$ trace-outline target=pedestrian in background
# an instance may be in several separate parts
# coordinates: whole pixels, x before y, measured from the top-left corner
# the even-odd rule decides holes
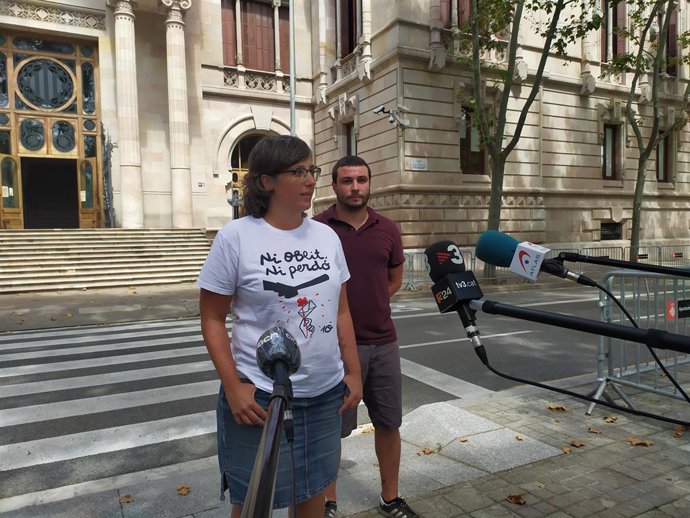
[[[341,239],[351,277],[347,284],[348,298],[354,326],[363,384],[363,398],[375,431],[375,450],[379,465],[381,481],[379,512],[386,516],[401,518],[414,518],[418,516],[398,493],[401,441],[399,429],[402,421],[401,367],[396,331],[391,316],[390,300],[402,285],[404,256],[400,232],[392,221],[368,207],[371,182],[371,170],[366,161],[356,156],[347,156],[337,161],[332,170],[332,187],[336,196],[336,203],[314,218],[330,226]],[[336,482],[326,490],[325,518],[334,518],[337,508]],[[342,436],[347,438],[357,426],[357,409],[352,407],[344,412]]]

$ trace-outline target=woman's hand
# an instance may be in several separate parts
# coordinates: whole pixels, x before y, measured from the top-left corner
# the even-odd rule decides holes
[[[361,400],[363,392],[361,376],[358,372],[356,375],[350,374],[346,374],[343,379],[347,387],[343,405],[339,408],[338,413],[341,414],[348,408],[356,408]]]
[[[257,388],[251,383],[237,383],[230,389],[225,388],[225,395],[236,423],[243,425],[263,425],[267,416],[267,412],[256,402],[254,396]]]

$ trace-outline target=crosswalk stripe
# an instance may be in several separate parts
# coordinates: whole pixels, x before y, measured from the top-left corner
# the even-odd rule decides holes
[[[46,358],[48,352],[50,358],[62,356],[83,354],[90,353],[112,353],[116,351],[138,348],[143,348],[154,347],[162,345],[171,345],[183,343],[200,343],[203,339],[199,332],[195,331],[188,335],[184,336],[178,336],[158,339],[129,341],[95,345],[88,345],[73,347],[66,349],[56,349],[16,353],[3,354],[0,357],[0,365],[5,361],[28,360]],[[92,339],[88,344],[95,343]]]
[[[124,409],[133,407],[157,404],[218,394],[219,380],[201,382],[182,384],[165,387],[79,399],[0,410],[0,428],[35,422]]]
[[[159,378],[178,375],[210,371],[215,369],[211,361],[202,361],[183,364],[109,373],[52,380],[44,380],[39,383],[22,383],[0,386],[0,399],[9,397],[44,393],[65,390],[98,386],[110,384],[121,383]]]
[[[175,328],[183,326],[199,325],[199,316],[194,318],[157,321],[144,321],[133,323],[98,325],[52,328],[38,330],[14,331],[10,333],[0,334],[0,343],[29,339],[47,337],[66,337],[74,335],[80,335],[86,332],[93,334],[110,334],[114,332],[121,332],[131,330],[137,331],[145,329],[170,328]],[[232,322],[228,320],[229,325]]]
[[[94,455],[133,448],[212,433],[216,430],[215,411],[199,413],[152,421],[60,436],[0,446],[0,471],[4,471],[69,460]]]
[[[111,341],[161,335],[180,334],[180,333],[201,335],[199,326],[192,325],[175,328],[174,332],[169,329],[155,330],[145,332],[115,333],[111,334],[106,337],[98,336],[94,336],[89,333],[78,337],[71,337],[67,339],[63,337],[53,337],[40,340],[35,340],[25,343],[17,342],[10,344],[5,344],[2,349],[27,348],[33,348],[58,345],[66,343],[73,344],[85,344],[107,340]]]
[[[14,376],[70,370],[83,369],[106,366],[118,366],[122,364],[133,363],[152,360],[161,360],[203,354],[207,354],[206,346],[201,346],[143,353],[129,355],[111,356],[99,358],[80,360],[59,362],[40,364],[31,364],[20,366],[0,368],[0,378]]]

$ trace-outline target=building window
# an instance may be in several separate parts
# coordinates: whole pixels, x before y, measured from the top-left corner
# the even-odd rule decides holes
[[[622,224],[614,222],[600,222],[600,240],[618,240],[622,239]]]
[[[485,166],[485,154],[482,148],[479,130],[476,123],[473,119],[472,112],[469,108],[463,107],[462,112],[463,116],[460,122],[460,166],[462,174],[486,174]]]
[[[357,46],[360,32],[359,25],[360,23],[357,6],[358,0],[340,0],[339,24],[340,36],[340,45],[341,57],[345,57],[353,52]]]
[[[266,71],[274,71],[279,67],[276,58],[276,44],[280,45],[279,63],[282,71],[289,72],[289,12],[288,7],[279,7],[277,17],[280,42],[276,43],[275,33],[276,13],[272,3],[259,1],[243,0],[240,4],[240,24],[242,65],[251,70]],[[223,60],[224,66],[238,66],[237,31],[236,0],[221,0],[221,13]]]
[[[616,125],[604,125],[604,133],[602,147],[602,175],[604,180],[612,180],[617,178],[617,169],[619,161],[619,153],[618,138],[620,127]]]
[[[242,53],[245,67],[252,70],[269,71],[275,70],[275,52],[273,8],[269,3],[249,1],[242,1],[241,6],[242,34]]]
[[[223,62],[225,66],[237,66],[237,45],[235,10],[235,0],[221,0],[221,7],[222,42],[223,54]]]
[[[670,182],[672,162],[671,164],[672,157],[671,150],[671,135],[666,135],[665,137],[661,138],[657,141],[656,158],[656,177],[658,182],[663,183]]]
[[[345,141],[345,155],[357,155],[357,141],[355,129],[354,122],[350,122],[343,125]]]
[[[453,19],[452,10],[456,0],[440,0],[440,16],[443,27],[448,29],[451,28]],[[470,20],[470,0],[459,0],[458,3],[457,22],[459,27],[466,26]]]
[[[677,76],[678,41],[678,9],[674,5],[673,10],[670,14],[669,26],[664,49],[664,60],[662,66],[662,70],[670,76],[675,77]],[[658,19],[659,31],[663,26],[663,15],[659,15]]]
[[[623,33],[626,27],[626,3],[622,0],[602,0],[602,10],[604,14],[604,18],[602,22],[601,45],[601,62],[610,62],[613,58],[626,52],[625,37]]]

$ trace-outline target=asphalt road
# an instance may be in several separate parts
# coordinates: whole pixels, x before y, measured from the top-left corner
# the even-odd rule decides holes
[[[215,404],[218,382],[202,341],[197,318],[175,320],[20,332],[0,334],[0,498],[26,494],[27,503],[47,490],[68,491],[71,484],[100,480],[102,485],[117,477],[172,464],[215,456]],[[404,414],[424,404],[464,397],[478,392],[497,391],[516,385],[491,373],[481,364],[465,337],[457,314],[440,315],[430,297],[394,303],[393,314],[399,337],[402,362]],[[520,377],[541,381],[596,373],[596,336],[482,313],[476,316],[491,363],[498,369]],[[597,293],[590,289],[568,287],[492,295],[488,298],[502,302],[597,319]],[[366,408],[360,407],[360,422],[367,422]]]

